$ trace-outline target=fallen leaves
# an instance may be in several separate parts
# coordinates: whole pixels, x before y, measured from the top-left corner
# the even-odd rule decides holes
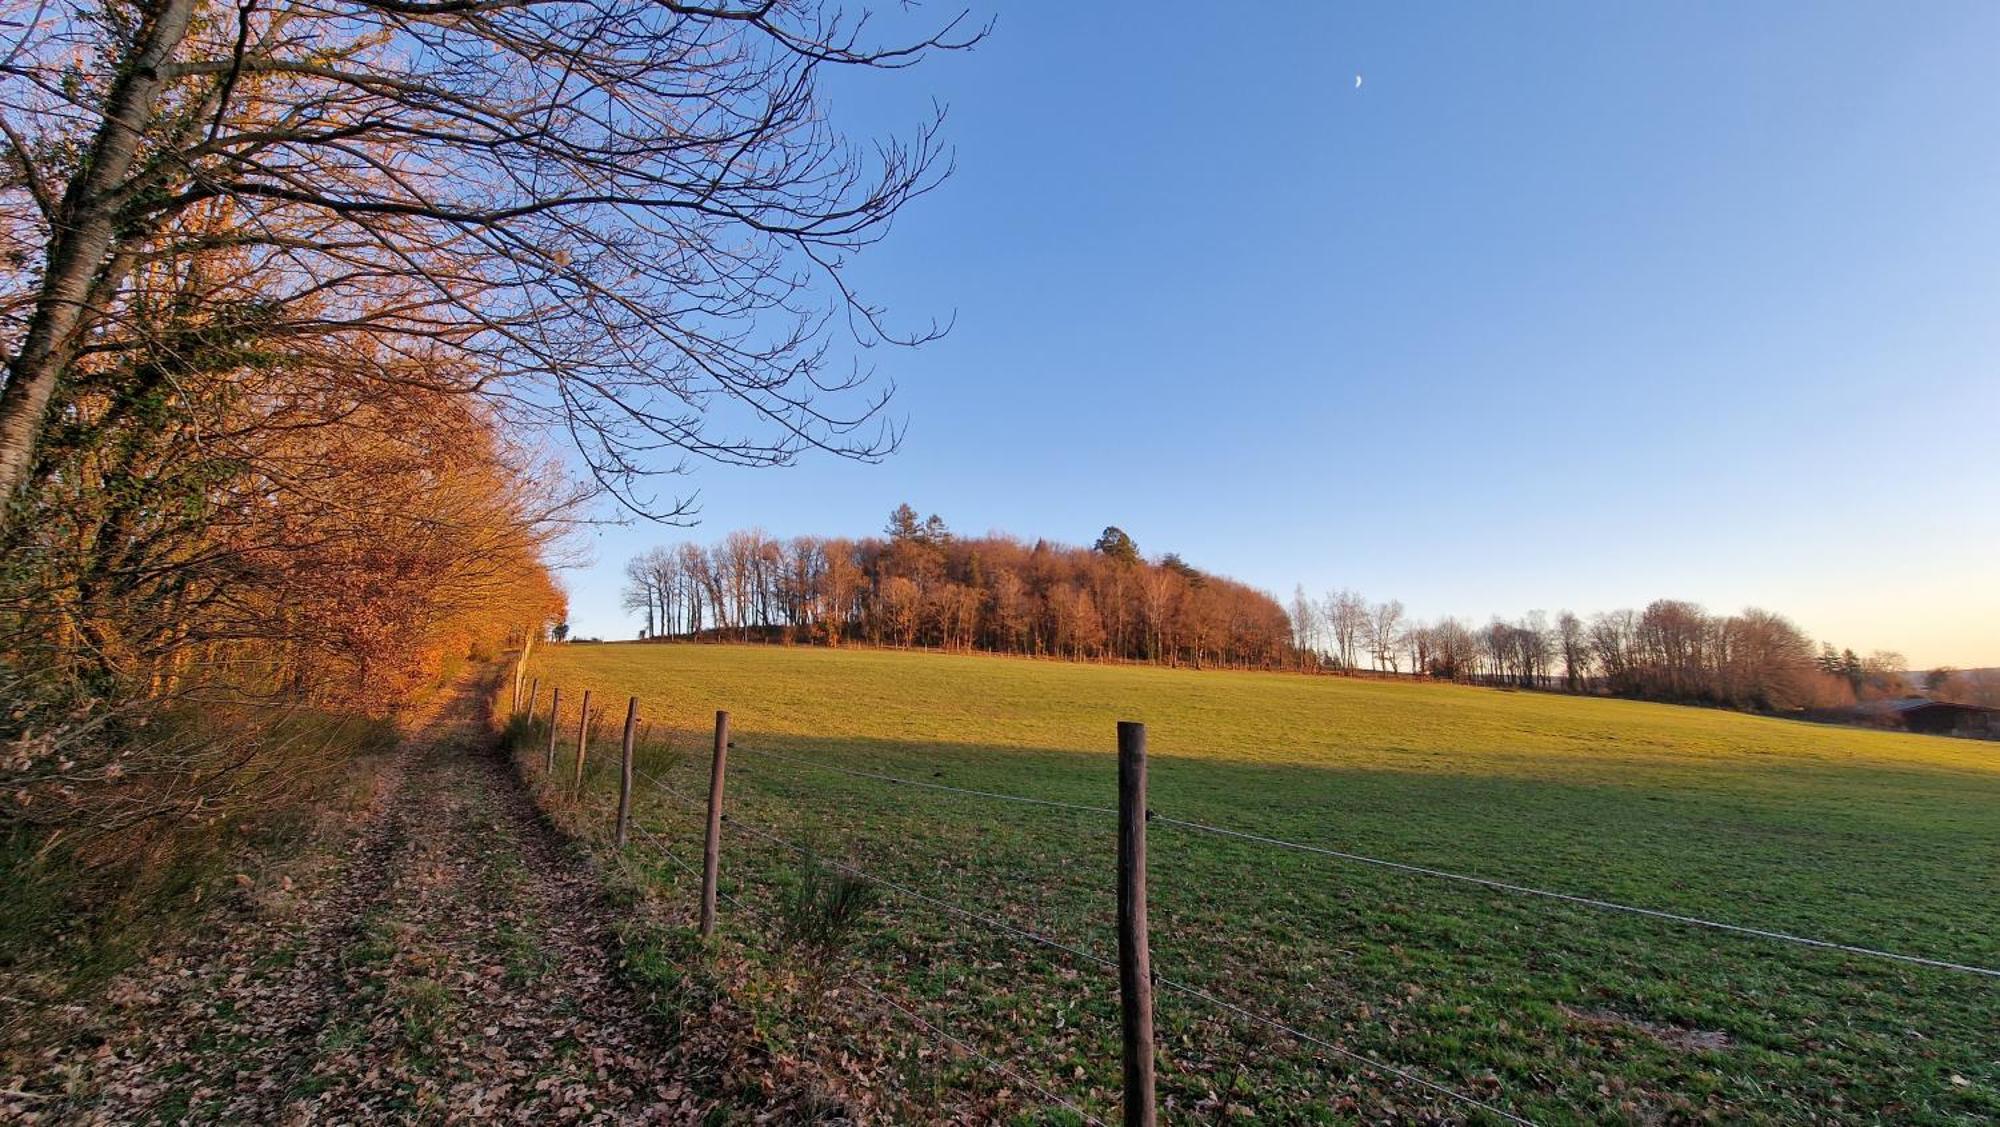
[[[210,941],[140,967],[102,993],[97,1012],[72,1037],[49,1045],[19,1077],[0,1077],[0,1117],[21,1122],[122,1122],[153,1118],[259,1122],[493,1119],[574,1123],[697,1122],[712,1106],[676,1073],[676,1058],[614,974],[601,891],[541,823],[505,762],[489,753],[477,687],[467,685],[407,746],[379,810],[320,885],[282,880],[284,917],[261,916],[253,900]],[[77,1039],[100,1023],[96,1050],[82,1054]],[[257,883],[240,872],[235,883],[248,889]]]

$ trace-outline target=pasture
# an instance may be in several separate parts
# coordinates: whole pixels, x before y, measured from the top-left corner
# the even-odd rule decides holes
[[[578,691],[589,687],[601,703],[585,803],[595,826],[615,789],[616,727],[630,693],[653,728],[640,756],[639,823],[683,863],[699,864],[701,813],[653,783],[704,796],[713,710],[734,715],[722,887],[748,907],[724,906],[724,935],[750,966],[743,997],[774,1050],[820,1056],[829,1072],[888,1083],[900,1114],[1070,1123],[1079,1116],[1035,1092],[1044,1087],[1091,1116],[1116,1119],[1119,1066],[1115,972],[890,891],[822,975],[803,974],[771,922],[801,878],[798,855],[754,834],[761,829],[884,879],[1088,952],[1113,955],[1114,818],[1094,812],[1005,802],[839,774],[813,764],[1102,808],[1115,802],[1114,721],[1147,722],[1156,813],[1332,849],[1771,930],[1984,967],[2000,966],[2000,747],[1649,704],[1438,685],[862,650],[623,644],[550,647],[528,672],[566,697],[557,775],[566,777]],[[1637,917],[1158,824],[1151,829],[1152,956],[1158,975],[1536,1122],[1987,1122],[2000,1115],[2000,980]],[[1161,1110],[1169,1121],[1349,1122],[1409,1118],[1485,1121],[1490,1114],[1193,996],[1159,992]],[[666,901],[685,903],[698,885],[643,837],[627,852]],[[897,1007],[993,1059],[949,1053]],[[839,1004],[804,998],[801,977]]]

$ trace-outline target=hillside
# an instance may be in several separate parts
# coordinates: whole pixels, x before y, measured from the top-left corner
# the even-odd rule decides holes
[[[1794,723],[1711,710],[1445,686],[889,652],[711,646],[555,647],[530,670],[544,688],[591,689],[618,709],[635,693],[652,728],[643,769],[690,795],[705,787],[705,729],[714,708],[734,713],[731,807],[744,828],[724,857],[738,896],[772,905],[797,865],[751,831],[774,832],[908,887],[1093,952],[1110,949],[1110,826],[1092,812],[1007,804],[831,772],[829,766],[1096,807],[1112,799],[1114,720],[1150,724],[1154,812],[1296,842],[1733,923],[1986,967],[1999,964],[2000,761],[1986,745]],[[1811,1106],[1836,1120],[1977,1121],[1998,1113],[2000,997],[1990,980],[1501,892],[1161,825],[1153,831],[1154,948],[1159,973],[1320,1038],[1548,1123],[1637,1115],[1795,1118]],[[855,976],[1100,1116],[1116,1109],[1116,1009],[1096,973],[905,898],[887,899],[861,941]],[[1359,1071],[1205,1003],[1163,1000],[1162,1100],[1211,1112],[1223,1100],[1271,1120],[1386,1105],[1408,1114],[1458,1115],[1403,1080]],[[671,848],[700,850],[696,816],[647,782],[641,822]],[[911,1030],[853,1016],[823,1037],[889,1061]],[[770,1035],[815,1039],[771,996]],[[752,962],[765,927],[746,916],[734,923]],[[686,891],[664,864],[652,876],[669,899]],[[907,1094],[931,1080],[883,1065]]]

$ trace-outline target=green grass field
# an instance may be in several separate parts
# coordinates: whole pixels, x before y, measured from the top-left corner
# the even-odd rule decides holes
[[[610,645],[552,647],[529,670],[571,700],[588,687],[619,711],[632,693],[656,728],[641,765],[691,795],[706,790],[708,721],[718,707],[733,712],[732,814],[876,874],[1097,953],[1115,955],[1112,818],[881,784],[762,756],[759,750],[928,781],[1094,805],[1115,804],[1115,720],[1148,723],[1154,810],[1300,842],[1786,932],[1989,967],[2000,966],[2000,745],[1833,728],[1707,710],[1470,688],[1281,675],[1072,665],[987,657],[744,646]],[[1540,1122],[1989,1122],[2000,1116],[2000,980],[1806,948],[1478,888],[1156,824],[1150,833],[1154,962],[1158,973]],[[891,894],[871,914],[834,977],[867,984],[1094,1115],[1116,1119],[1118,1075],[1115,974]],[[1162,1110],[1170,1121],[1346,1122],[1487,1115],[1171,991],[1159,993]],[[1067,1123],[1075,1116],[978,1063],[927,1050],[931,1037],[846,988],[840,1006],[802,1006],[773,924],[729,908],[727,934],[756,970],[744,993],[774,1046],[882,1062],[903,1117],[956,1115]],[[724,887],[757,907],[780,904],[801,866],[789,852],[737,830],[726,836]],[[700,861],[700,815],[642,783],[641,822],[685,859]],[[646,862],[663,899],[685,903],[695,886],[668,862]],[[609,800],[611,773],[592,771],[591,811]]]

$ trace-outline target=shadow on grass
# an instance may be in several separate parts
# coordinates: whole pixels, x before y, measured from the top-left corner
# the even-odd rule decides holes
[[[1515,1109],[1563,1120],[1653,1112],[1686,1115],[1960,1118],[1993,1110],[2000,1069],[1990,1057],[2000,992],[1961,976],[1534,899],[1156,824],[1151,833],[1154,959],[1161,974],[1472,1092],[1504,1090]],[[1989,966],[2000,958],[1990,905],[2000,901],[2000,827],[1990,817],[2000,780],[1948,770],[1814,767],[1757,779],[1753,767],[1630,770],[1569,755],[1543,774],[1298,765],[1163,757],[1152,765],[1154,811],[1309,844],[1745,924]],[[840,774],[828,767],[1094,807],[1114,802],[1116,768],[1111,754],[880,740],[819,741],[738,731],[730,758],[724,888],[753,906],[776,907],[795,891],[788,851],[748,832],[757,828],[890,881],[1091,952],[1112,952],[1111,815],[1018,804]],[[1043,1081],[1115,1091],[1115,1050],[1103,1032],[1116,994],[1098,985],[1073,1002],[1098,969],[891,892],[864,942],[860,969],[930,1014],[1043,1063]],[[1170,1061],[1162,1082],[1194,1107],[1234,1074],[1258,1076],[1254,1113],[1282,1121],[1320,1105],[1329,1076],[1353,1077],[1297,1042],[1177,996],[1161,1003]],[[699,859],[708,763],[706,732],[661,732],[639,748],[635,817],[684,862]],[[594,741],[573,815],[607,829],[616,787],[616,740]],[[645,867],[656,894],[684,904],[695,887],[683,870]],[[518,730],[531,773],[546,759],[546,724]],[[728,925],[749,950],[774,938],[754,917]],[[1051,1012],[1096,1025],[1089,1038],[1051,1031]],[[568,792],[574,744],[559,732],[556,777]],[[781,1033],[796,1015],[760,1018]],[[783,976],[783,958],[766,955],[768,974]]]

